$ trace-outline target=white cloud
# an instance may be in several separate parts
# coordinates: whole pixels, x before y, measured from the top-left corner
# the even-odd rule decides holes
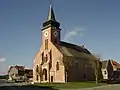
[[[6,60],[6,58],[0,58],[0,62],[5,62]]]
[[[84,29],[82,28],[73,28],[72,30],[68,31],[65,35],[64,39],[65,41],[69,41],[74,39],[74,37],[82,37],[83,35],[83,33]]]

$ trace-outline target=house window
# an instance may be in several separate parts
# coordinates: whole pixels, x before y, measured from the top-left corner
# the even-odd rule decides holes
[[[78,69],[78,62],[76,62],[76,66]]]
[[[86,74],[84,72],[83,78],[86,79]]]
[[[90,63],[89,67],[91,68],[92,66]]]
[[[45,48],[47,51],[48,47],[48,39],[45,39]]]
[[[117,68],[117,70],[120,70],[120,68]]]
[[[57,62],[56,65],[56,69],[58,72],[59,68],[59,62]]]
[[[50,60],[52,60],[52,51],[50,49]]]
[[[107,73],[105,70],[104,72],[105,76]]]
[[[18,71],[18,73],[20,76],[24,76],[24,73],[26,72],[22,71]]]

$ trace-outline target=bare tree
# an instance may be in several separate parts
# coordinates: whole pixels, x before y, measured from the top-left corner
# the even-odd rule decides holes
[[[67,80],[68,82],[67,78],[68,80],[68,72],[69,64],[69,60],[67,60],[67,57],[64,61],[65,69],[65,82],[67,85]]]
[[[94,63],[93,67],[95,72],[96,82],[96,84],[98,84],[100,79],[102,78],[101,67],[101,61],[100,63],[101,58],[100,55],[93,55],[93,59]]]

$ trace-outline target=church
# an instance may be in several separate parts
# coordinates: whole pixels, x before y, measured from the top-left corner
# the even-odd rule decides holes
[[[89,51],[83,46],[77,45],[70,43],[62,41],[61,40],[61,33],[60,24],[56,19],[54,11],[52,5],[50,5],[50,8],[46,22],[43,23],[43,28],[41,29],[42,37],[42,44],[40,50],[36,55],[34,59],[33,76],[33,82],[42,83],[47,83],[45,82],[54,83],[60,83],[71,82],[88,81],[95,80],[94,63],[93,57],[90,51]]]

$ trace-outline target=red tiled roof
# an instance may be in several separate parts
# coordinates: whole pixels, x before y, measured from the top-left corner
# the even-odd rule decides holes
[[[111,60],[111,62],[113,66],[114,69],[118,69],[116,68],[120,69],[120,64],[118,62]]]

